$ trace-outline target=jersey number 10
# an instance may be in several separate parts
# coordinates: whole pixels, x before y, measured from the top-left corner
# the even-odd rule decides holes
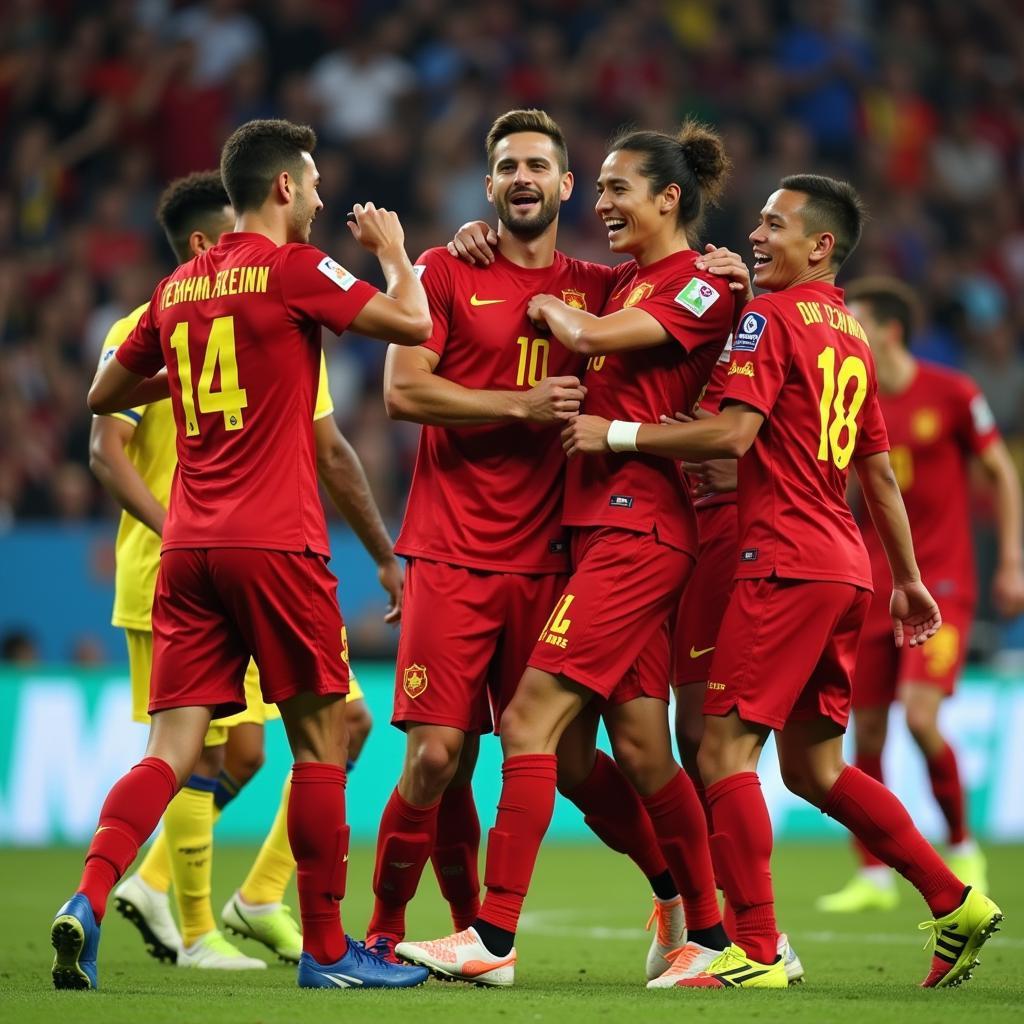
[[[818,356],[817,365],[823,372],[823,386],[819,405],[821,434],[817,458],[821,461],[832,461],[838,469],[846,469],[855,450],[857,427],[856,418],[862,407],[867,393],[867,371],[863,360],[856,356],[849,356],[843,360],[836,375],[836,352],[832,346],[827,346]],[[855,387],[847,403],[847,391],[851,381],[855,382]],[[845,443],[840,443],[845,429],[846,433]]]
[[[222,412],[225,430],[232,431],[243,428],[242,410],[247,406],[246,389],[239,388],[233,316],[218,317],[212,323],[196,394],[193,389],[191,364],[188,345],[188,322],[178,322],[169,341],[177,360],[177,371],[181,386],[181,397],[187,437],[196,436],[200,433],[196,411],[196,398],[200,413]],[[214,373],[219,369],[220,391],[212,391]]]

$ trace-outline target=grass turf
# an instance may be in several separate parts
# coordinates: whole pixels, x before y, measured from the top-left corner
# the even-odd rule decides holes
[[[267,971],[235,974],[179,970],[148,959],[133,928],[111,909],[105,921],[99,961],[100,992],[53,992],[50,979],[49,921],[79,875],[80,852],[66,849],[0,850],[5,926],[0,941],[0,1000],[5,1020],[24,1022],[101,1022],[105,1024],[317,1024],[336,1021],[429,1022],[618,1021],[639,1013],[644,1021],[786,1022],[931,1022],[969,1013],[975,1021],[1014,1019],[1024,1004],[1024,979],[1015,973],[1024,945],[1016,925],[1024,916],[1024,883],[1021,847],[994,847],[989,852],[993,893],[1007,916],[1003,929],[985,948],[976,978],[958,990],[923,991],[915,987],[929,965],[916,924],[927,916],[916,893],[902,882],[900,909],[886,914],[827,916],[814,912],[813,897],[844,883],[853,862],[844,847],[787,845],[777,848],[774,863],[781,926],[787,930],[807,969],[807,983],[784,992],[646,992],[642,978],[648,938],[642,930],[650,898],[643,881],[627,861],[596,846],[549,846],[543,850],[517,945],[520,957],[516,987],[505,992],[431,981],[423,988],[404,992],[298,991],[293,969],[273,962]],[[371,851],[361,847],[351,855],[345,918],[348,929],[359,935],[370,910]],[[450,931],[450,923],[428,867],[421,894],[410,910],[409,938],[437,937]],[[217,911],[246,871],[253,850],[224,846],[216,852],[214,904]],[[246,953],[258,954],[263,948],[243,941]]]

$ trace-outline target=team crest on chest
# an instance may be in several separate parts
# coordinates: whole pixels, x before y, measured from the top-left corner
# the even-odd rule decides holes
[[[403,690],[410,698],[414,699],[418,697],[427,689],[428,683],[427,669],[425,665],[413,664],[405,669],[403,675]]]
[[[587,310],[586,297],[584,293],[580,291],[571,289],[562,289],[562,301],[567,305],[576,309]]]
[[[933,408],[924,408],[915,412],[911,421],[911,431],[916,441],[927,442],[933,441],[939,434],[941,424],[939,414]]]
[[[654,289],[653,283],[648,282],[642,282],[634,287],[630,292],[623,304],[623,308],[629,308],[641,302],[651,295]]]

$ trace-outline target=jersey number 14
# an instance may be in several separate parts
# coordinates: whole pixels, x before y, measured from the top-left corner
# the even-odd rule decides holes
[[[201,413],[223,413],[225,431],[234,431],[243,428],[242,410],[247,406],[246,389],[238,387],[238,373],[233,316],[215,318],[212,323],[197,389],[194,393],[188,341],[188,323],[183,321],[177,324],[170,338],[170,344],[176,356],[178,376],[181,384],[181,397],[187,437],[200,434],[196,405]],[[219,390],[213,391],[213,377],[219,368]]]

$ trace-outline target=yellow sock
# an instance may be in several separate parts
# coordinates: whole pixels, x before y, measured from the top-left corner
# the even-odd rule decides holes
[[[138,867],[137,873],[144,882],[157,891],[165,894],[169,891],[172,881],[171,867],[165,831],[161,830]]]
[[[212,790],[193,788],[192,783],[197,780],[194,775],[172,800],[164,815],[164,827],[178,909],[183,943],[189,947],[199,938],[215,928],[211,900],[213,805]]]
[[[288,837],[287,825],[288,805],[291,781],[289,773],[284,785],[280,804],[271,828],[240,890],[240,895],[247,904],[281,903],[287,885],[295,869],[295,864]]]

